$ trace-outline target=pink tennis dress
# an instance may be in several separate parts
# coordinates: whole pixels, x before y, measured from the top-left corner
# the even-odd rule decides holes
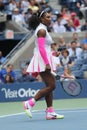
[[[27,72],[32,72],[30,73],[37,72],[41,72],[45,71],[46,65],[41,55],[39,50],[37,41],[38,41],[37,33],[40,29],[44,29],[46,32],[46,37],[45,48],[47,55],[48,60],[51,67],[51,71],[57,70],[56,69],[56,65],[54,60],[55,60],[54,56],[52,54],[51,47],[51,43],[52,45],[53,41],[47,30],[47,28],[44,24],[40,23],[38,27],[36,28],[35,32],[34,36],[35,34],[35,43],[34,54],[28,67]]]

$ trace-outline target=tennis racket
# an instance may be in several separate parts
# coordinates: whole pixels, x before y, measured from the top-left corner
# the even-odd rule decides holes
[[[77,96],[81,93],[82,89],[82,87],[80,83],[78,81],[74,80],[69,80],[67,81],[61,81],[61,85],[63,89],[68,95],[73,96]]]
[[[76,80],[69,80],[67,81],[60,81],[61,83],[61,85],[63,89],[68,95],[73,96],[77,96],[81,93],[82,89],[82,87],[80,83]],[[55,72],[51,72],[56,78],[57,76],[59,79],[60,75],[59,78],[58,76]]]

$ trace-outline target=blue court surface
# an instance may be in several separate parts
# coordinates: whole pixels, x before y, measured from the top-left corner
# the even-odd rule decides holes
[[[63,110],[56,110],[56,112],[60,114],[64,114],[65,118],[64,119],[50,120],[46,120],[45,117],[45,112],[43,111],[34,111],[33,113],[33,117],[31,120],[25,113],[21,113],[10,115],[4,116],[0,116],[0,130],[87,130],[87,109],[67,109]]]

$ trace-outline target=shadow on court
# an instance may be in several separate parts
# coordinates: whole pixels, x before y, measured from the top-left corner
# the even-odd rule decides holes
[[[43,112],[34,112],[33,114],[33,118],[31,119],[29,118],[24,114],[9,115],[9,116],[0,117],[0,130],[7,130],[5,129],[12,130],[86,130],[87,128],[87,109],[75,109],[71,110],[63,110],[55,111],[58,113],[59,111],[59,114],[64,114],[65,116],[65,118],[64,119],[52,120],[46,120],[45,117],[45,112],[41,111]]]

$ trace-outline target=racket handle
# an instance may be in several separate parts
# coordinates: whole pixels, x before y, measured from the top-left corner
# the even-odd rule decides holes
[[[51,75],[52,73],[54,76],[58,76],[57,75],[55,72],[51,71]]]

